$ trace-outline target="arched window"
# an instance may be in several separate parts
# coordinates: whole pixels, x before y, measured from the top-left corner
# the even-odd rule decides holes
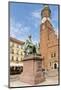
[[[54,67],[54,69],[57,69],[57,64],[55,62]]]

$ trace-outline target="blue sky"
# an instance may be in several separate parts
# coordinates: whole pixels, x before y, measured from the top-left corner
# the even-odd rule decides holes
[[[34,43],[39,42],[40,34],[40,30],[41,16],[41,10],[43,9],[44,5],[40,4],[36,4],[22,3],[10,3],[10,36],[15,38],[21,40],[25,41],[28,37],[30,34],[32,37],[33,42],[36,42]],[[49,6],[51,10],[51,21],[54,27],[55,31],[58,31],[58,6],[56,5],[49,5]]]

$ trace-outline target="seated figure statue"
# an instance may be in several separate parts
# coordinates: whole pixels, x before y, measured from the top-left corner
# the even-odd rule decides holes
[[[26,55],[31,54],[36,54],[36,48],[31,39],[31,35],[30,37],[29,35],[28,40],[26,40],[24,47],[25,56]]]

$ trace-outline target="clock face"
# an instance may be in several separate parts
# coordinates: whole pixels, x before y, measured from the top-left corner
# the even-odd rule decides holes
[[[46,17],[45,16],[42,20],[42,24],[43,23],[46,21]]]
[[[43,23],[47,20],[50,21],[50,18],[48,17],[43,17],[41,23]]]

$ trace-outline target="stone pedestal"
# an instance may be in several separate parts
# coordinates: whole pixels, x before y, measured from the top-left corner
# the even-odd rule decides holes
[[[42,70],[42,64],[43,58],[41,56],[33,55],[28,55],[30,56],[25,56],[23,62],[23,72],[20,78],[21,81],[26,83],[34,85],[42,82],[45,80],[45,76]]]

